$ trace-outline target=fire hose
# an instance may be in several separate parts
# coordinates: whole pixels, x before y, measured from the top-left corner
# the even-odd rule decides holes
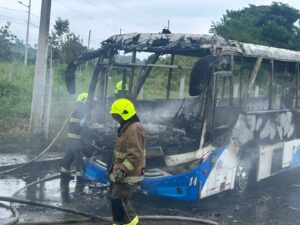
[[[2,225],[13,225],[18,223],[19,219],[19,214],[16,208],[13,203],[17,203],[24,204],[52,209],[74,214],[82,216],[89,218],[89,220],[76,220],[76,222],[74,220],[52,221],[43,221],[45,222],[40,221],[36,223],[32,222],[33,223],[22,223],[25,224],[57,224],[74,223],[78,222],[79,223],[90,221],[90,222],[95,221],[100,221],[108,223],[112,223],[112,219],[109,217],[103,217],[97,216],[87,213],[63,207],[55,206],[47,204],[37,202],[33,201],[19,199],[14,197],[22,190],[26,188],[39,183],[48,181],[59,178],[61,174],[57,174],[52,176],[41,179],[31,183],[23,187],[14,193],[12,197],[0,196],[0,201],[11,202],[10,207],[5,205],[1,203],[0,205],[6,208],[10,208],[14,217],[12,220]],[[153,220],[160,221],[164,220],[173,221],[181,221],[198,223],[203,224],[217,225],[218,223],[213,221],[199,218],[195,218],[179,216],[150,215],[152,216],[140,216],[139,218],[142,220]],[[17,167],[3,171],[0,171],[0,175],[12,172],[22,168],[34,162],[40,158],[50,149],[62,132],[65,127],[69,121],[69,116],[55,137],[47,147],[33,159]]]
[[[50,149],[62,132],[68,123],[70,118],[70,115],[67,120],[66,120],[61,128],[57,134],[48,146],[41,152],[35,157],[29,161],[21,165],[7,170],[1,171],[0,170],[0,175],[12,172],[20,169],[34,162],[40,158]]]
[[[56,179],[60,177],[61,176],[58,174],[38,180],[27,185],[23,187],[14,193],[12,197],[0,196],[0,201],[5,201],[11,203],[10,207],[12,212],[13,212],[14,218],[10,221],[2,225],[12,225],[17,224],[19,218],[19,214],[16,208],[13,203],[17,203],[30,205],[40,207],[52,209],[74,214],[90,218],[89,222],[98,221],[108,223],[112,223],[112,219],[109,217],[102,217],[94,215],[84,212],[68,208],[41,203],[33,201],[19,199],[15,197],[20,191],[31,186],[39,183],[48,181]],[[218,225],[217,222],[205,219],[189,217],[177,216],[153,215],[149,216],[138,216],[142,220],[169,221],[175,221],[179,222],[180,221],[197,223],[202,224],[214,225]],[[43,221],[45,222],[40,221],[37,223],[23,223],[23,225],[28,224],[56,224],[70,222],[74,222],[74,220],[67,220],[65,221],[54,221]],[[84,221],[82,220],[78,220],[79,223]]]

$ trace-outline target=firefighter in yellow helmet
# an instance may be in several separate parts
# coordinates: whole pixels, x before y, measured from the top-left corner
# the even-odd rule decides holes
[[[78,190],[83,189],[85,179],[81,175],[81,170],[83,165],[83,161],[82,148],[83,148],[81,138],[82,128],[82,120],[84,116],[88,94],[89,93],[83,92],[77,96],[77,97],[74,109],[68,125],[68,134],[67,132],[68,138],[67,151],[63,159],[62,164],[60,168],[61,176],[61,187],[67,191],[69,187],[69,182],[72,178],[70,171],[71,166],[73,162],[75,162],[76,174],[75,172],[76,180],[76,189]]]
[[[123,88],[123,82],[122,80],[118,82],[115,87],[115,97],[118,98],[122,98],[127,97],[128,93],[128,89],[129,91],[128,87],[127,82]]]
[[[135,225],[139,224],[139,220],[133,207],[129,199],[137,187],[140,181],[142,181],[144,177],[145,159],[145,148],[144,131],[135,110],[134,104],[130,100],[122,98],[117,100],[112,104],[110,112],[114,120],[115,120],[120,124],[120,128],[118,130],[118,136],[115,147],[112,166],[110,170],[111,190],[111,203],[113,219],[114,224],[122,224]]]

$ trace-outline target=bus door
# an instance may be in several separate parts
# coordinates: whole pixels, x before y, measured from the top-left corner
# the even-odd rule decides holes
[[[219,71],[214,73],[214,95],[213,102],[214,100],[213,116],[213,120],[212,124],[213,124],[214,135],[218,135],[221,131],[221,133],[226,130],[228,130],[230,123],[232,115],[232,101],[233,91],[232,72],[230,71]]]
[[[213,122],[212,139],[215,144],[217,148],[212,154],[211,166],[213,167],[206,184],[208,186],[204,188],[206,193],[202,193],[205,197],[225,190],[233,188],[235,170],[237,161],[235,151],[230,147],[226,146],[226,140],[222,139],[223,134],[225,134],[229,130],[231,118],[232,96],[233,91],[232,72],[230,71],[219,71],[214,73],[214,99],[213,118]]]

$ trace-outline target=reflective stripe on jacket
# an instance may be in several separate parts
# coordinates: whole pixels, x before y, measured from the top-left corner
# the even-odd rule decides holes
[[[126,129],[122,132],[119,138],[117,139],[114,153],[113,164],[111,170],[110,179],[114,182],[114,177],[120,169],[121,169],[127,172],[127,175],[123,182],[132,183],[140,182],[143,178],[143,174],[145,166],[145,147],[144,132],[142,127],[139,122],[135,122],[128,125]]]

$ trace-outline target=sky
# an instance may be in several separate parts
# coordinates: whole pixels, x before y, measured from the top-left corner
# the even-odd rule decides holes
[[[121,33],[142,32],[147,32],[155,33],[159,32],[170,23],[169,27],[172,33],[188,33],[209,34],[209,30],[212,23],[220,20],[227,10],[238,10],[249,6],[249,4],[258,5],[269,5],[275,0],[229,0],[225,1],[219,0],[137,0],[52,0],[51,11],[51,20],[50,31],[52,30],[56,19],[59,17],[69,20],[70,31],[80,36],[84,45],[87,45],[89,32],[91,29],[91,40],[90,45],[93,49],[100,47],[100,43],[112,35]],[[17,0],[0,0],[0,27],[10,21],[10,29],[12,33],[25,42],[26,34],[28,11],[29,0],[21,0],[22,4]],[[31,9],[29,35],[29,42],[31,46],[37,45],[40,13],[41,4],[41,0],[31,0]],[[281,2],[300,10],[300,0],[282,0]]]

